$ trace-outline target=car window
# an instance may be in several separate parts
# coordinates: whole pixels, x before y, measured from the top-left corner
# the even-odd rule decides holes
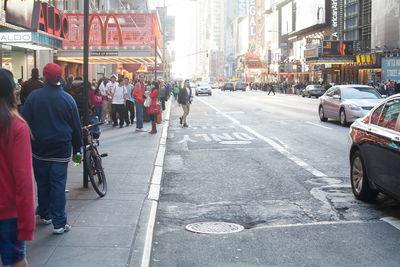
[[[382,105],[373,112],[371,116],[371,124],[373,124],[378,125],[379,119],[383,109],[385,105],[384,103],[383,105]]]
[[[335,88],[334,92],[333,93],[334,96],[338,95],[336,96],[341,96],[341,89],[339,88]]]
[[[400,100],[395,100],[387,102],[383,110],[378,123],[379,126],[393,130],[395,130],[398,119],[400,112]]]
[[[331,88],[327,91],[326,95],[331,97],[332,95],[333,97],[333,94],[336,88],[334,87],[332,88]]]
[[[381,96],[374,88],[370,87],[347,87],[343,88],[343,93],[342,97],[345,99],[379,99],[382,97]]]

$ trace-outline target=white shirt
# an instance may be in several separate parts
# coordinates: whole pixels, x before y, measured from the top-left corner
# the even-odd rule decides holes
[[[107,96],[106,89],[107,91],[106,86],[105,84],[104,86],[104,82],[102,82],[99,87],[99,89],[101,93],[102,96]]]
[[[126,96],[127,92],[126,88],[125,86],[119,87],[121,86],[117,85],[112,92],[114,95],[112,102],[112,104],[124,104],[124,97]]]
[[[116,82],[112,83],[111,81],[107,83],[106,87],[106,91],[110,93],[114,93],[112,92],[116,89],[114,88],[119,84]],[[110,96],[107,98],[112,99],[112,96],[108,95]]]

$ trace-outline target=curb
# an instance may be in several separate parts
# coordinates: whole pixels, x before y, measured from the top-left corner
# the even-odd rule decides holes
[[[127,266],[135,266],[148,267],[150,264],[152,248],[152,243],[155,223],[159,199],[161,188],[163,168],[166,149],[166,143],[168,134],[169,122],[171,111],[172,101],[169,101],[167,105],[165,117],[158,149],[153,168],[148,194],[143,204],[137,227],[137,233],[132,250],[132,256],[130,260],[127,264]]]

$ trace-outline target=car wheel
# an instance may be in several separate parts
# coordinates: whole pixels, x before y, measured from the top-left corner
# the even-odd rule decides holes
[[[370,187],[369,180],[367,176],[365,165],[363,158],[360,151],[356,151],[353,155],[351,159],[351,185],[353,193],[356,198],[360,200],[366,201],[370,201],[375,199],[379,191],[374,190]]]
[[[303,92],[302,95],[303,99],[305,96]]]
[[[195,92],[195,96],[198,96],[200,94],[196,93]]]
[[[313,96],[310,94],[309,93],[308,98],[311,98]]]
[[[329,120],[325,117],[324,113],[324,110],[322,105],[320,105],[319,110],[319,117],[322,122],[326,122]]]
[[[340,111],[340,124],[343,126],[347,126],[348,124],[346,117],[346,113],[344,109],[342,108]]]

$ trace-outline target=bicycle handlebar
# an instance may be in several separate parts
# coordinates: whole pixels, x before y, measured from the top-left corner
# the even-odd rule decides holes
[[[104,124],[105,123],[99,122],[91,125],[89,125],[82,127],[82,130],[89,130],[97,126]]]

